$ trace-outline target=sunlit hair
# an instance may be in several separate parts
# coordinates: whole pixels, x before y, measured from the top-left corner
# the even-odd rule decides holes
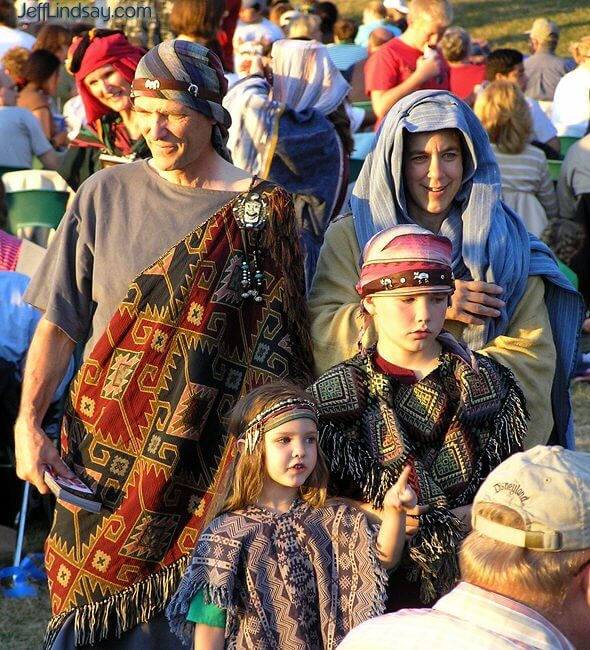
[[[458,26],[447,28],[444,33],[440,42],[440,47],[443,55],[446,60],[453,63],[462,61],[469,56],[471,48],[471,41],[469,33],[464,29]]]
[[[463,543],[459,556],[461,576],[464,581],[494,592],[510,597],[542,613],[548,610],[554,611],[563,605],[568,587],[577,570],[590,558],[590,550],[554,552],[535,551],[500,542],[473,530]],[[517,512],[503,505],[481,503],[474,507],[477,514],[497,523],[524,530],[522,518]]]
[[[386,18],[387,12],[383,4],[380,0],[371,0],[364,6],[363,14],[371,14],[378,17],[382,19]]]
[[[549,246],[559,260],[565,264],[570,265],[573,257],[580,252],[586,238],[584,226],[580,223],[567,218],[551,219],[541,234],[541,240]]]
[[[291,39],[308,40],[317,40],[321,39],[320,25],[321,21],[320,17],[314,14],[305,14],[296,16],[290,20],[286,28],[286,36]]]
[[[22,47],[17,46],[8,50],[0,60],[0,68],[3,67],[5,72],[9,75],[12,81],[16,83],[22,75],[21,74],[22,69],[29,57],[31,52],[27,49]]]
[[[347,18],[337,20],[334,26],[334,36],[337,37],[340,42],[351,43],[353,42],[358,32],[358,28],[357,24],[354,20]]]
[[[500,152],[508,154],[517,154],[523,151],[530,139],[532,131],[532,122],[529,108],[523,93],[515,84],[505,80],[497,80],[487,85],[475,100],[474,111],[484,127],[489,137],[490,142],[495,144]]]
[[[175,0],[170,18],[170,26],[176,34],[190,36],[200,42],[204,43],[214,38],[219,30],[220,24],[226,8],[225,0]]]
[[[59,24],[53,23],[48,23],[42,27],[37,36],[36,41],[33,47],[34,50],[41,49],[47,50],[56,54],[65,46],[69,46],[72,39],[72,35],[69,29]]]
[[[575,61],[578,65],[584,62],[586,58],[590,57],[590,36],[586,36],[577,41],[570,43],[569,48],[571,54]]]
[[[252,453],[246,453],[242,445],[239,450],[233,473],[233,477],[228,496],[220,512],[235,511],[255,503],[261,493],[266,475],[264,432]],[[250,392],[239,401],[229,414],[228,433],[237,439],[243,432],[246,425],[258,414],[281,401],[292,398],[297,398],[313,401],[313,397],[303,389],[287,382],[278,382],[262,386]],[[316,466],[300,490],[301,497],[313,507],[321,507],[325,502],[327,493],[328,473],[326,462],[318,446],[318,454]]]
[[[451,4],[446,0],[412,0],[408,5],[408,12],[407,16],[408,24],[428,22],[431,23],[437,22],[452,23],[453,11]]]

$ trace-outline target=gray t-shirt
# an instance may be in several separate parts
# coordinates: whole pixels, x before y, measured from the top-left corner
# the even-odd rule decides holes
[[[0,166],[5,166],[26,169],[31,169],[33,156],[40,156],[52,150],[52,146],[45,136],[40,123],[30,110],[20,107],[12,106],[0,106]]]
[[[524,60],[524,66],[526,74],[528,80],[525,92],[526,96],[541,101],[552,101],[554,96],[556,86],[562,77],[567,73],[574,69],[576,64],[572,59],[565,59],[545,50],[541,50]]]
[[[55,324],[76,342],[87,341],[84,356],[88,356],[126,294],[132,281],[157,259],[218,210],[237,196],[237,192],[181,187],[162,178],[143,160],[109,168],[94,174],[80,188],[59,227],[47,253],[31,282],[25,296],[26,301],[44,311],[48,320]]]

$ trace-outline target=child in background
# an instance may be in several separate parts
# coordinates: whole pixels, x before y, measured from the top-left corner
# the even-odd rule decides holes
[[[309,394],[288,383],[265,384],[241,399],[230,415],[229,430],[238,440],[238,457],[230,493],[221,516],[214,520],[198,540],[193,558],[167,611],[173,631],[200,650],[228,648],[333,650],[351,628],[383,611],[386,579],[384,568],[394,566],[400,559],[405,538],[405,508],[415,506],[415,494],[407,484],[409,467],[387,493],[383,503],[383,522],[376,541],[364,514],[350,505],[326,501],[327,469],[317,443],[319,414]]]
[[[372,320],[377,330],[377,346],[362,350],[358,355],[326,371],[311,387],[321,414],[320,445],[327,458],[337,495],[355,500],[360,508],[379,517],[383,497],[410,465],[409,482],[417,494],[419,506],[407,515],[413,518],[415,533],[398,569],[390,576],[388,587],[388,610],[422,606],[451,590],[459,576],[456,553],[469,527],[472,498],[487,474],[509,455],[521,450],[526,428],[525,399],[510,370],[492,359],[464,348],[443,327],[454,284],[451,265],[452,251],[451,241],[413,224],[393,226],[375,235],[365,246],[358,290],[365,319],[359,341]],[[414,195],[434,202],[444,200],[419,187]],[[412,165],[423,165],[426,154],[416,147]],[[452,161],[453,147],[441,146],[442,156]]]

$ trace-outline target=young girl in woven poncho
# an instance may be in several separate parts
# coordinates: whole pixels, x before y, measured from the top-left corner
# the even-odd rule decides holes
[[[204,650],[235,648],[290,650],[333,650],[352,627],[384,611],[386,575],[384,569],[399,562],[405,538],[405,509],[416,506],[415,492],[407,485],[408,468],[384,495],[381,527],[376,538],[363,512],[344,503],[326,501],[327,468],[318,447],[318,411],[309,394],[288,383],[263,385],[243,398],[235,407],[229,419],[229,432],[237,437],[238,455],[230,493],[221,514],[200,536],[193,557],[167,611],[173,630],[188,644],[193,636],[195,649]]]
[[[335,493],[348,498],[377,517],[387,491],[410,466],[409,482],[416,492],[419,506],[407,515],[412,518],[411,537],[399,567],[390,576],[388,587],[388,610],[420,606],[450,590],[458,578],[457,551],[469,524],[471,499],[487,474],[505,458],[520,449],[526,428],[525,399],[511,372],[491,358],[469,351],[442,328],[453,287],[451,266],[452,242],[414,224],[393,226],[375,235],[365,247],[358,290],[365,319],[358,341],[372,318],[377,329],[377,344],[325,372],[310,388],[320,409],[320,443],[328,461]],[[445,162],[451,156],[445,148]]]

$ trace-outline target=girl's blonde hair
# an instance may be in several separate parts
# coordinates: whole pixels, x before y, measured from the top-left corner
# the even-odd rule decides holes
[[[514,84],[506,80],[496,80],[486,86],[477,98],[474,105],[474,111],[488,134],[490,141],[495,144],[500,152],[508,154],[517,154],[522,152],[530,140],[532,132],[532,121],[529,108],[522,91]]]
[[[251,454],[247,453],[243,447],[239,450],[228,495],[220,512],[226,512],[238,510],[256,502],[262,490],[265,477],[265,449],[264,432]],[[229,434],[237,439],[244,431],[247,424],[261,412],[286,399],[297,398],[313,402],[313,397],[302,388],[287,382],[277,382],[260,386],[243,397],[230,412],[228,426]],[[300,490],[300,496],[312,507],[320,507],[325,503],[327,494],[328,468],[319,446],[316,466]]]

